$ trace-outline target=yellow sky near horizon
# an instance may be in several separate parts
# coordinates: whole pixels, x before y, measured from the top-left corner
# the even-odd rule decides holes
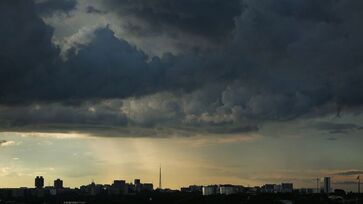
[[[0,133],[1,138],[11,143],[0,148],[0,187],[32,187],[34,183],[34,177],[38,175],[45,176],[45,185],[52,185],[55,179],[60,178],[64,180],[65,186],[76,187],[89,183],[93,180],[97,183],[110,183],[114,180],[121,179],[131,182],[136,178],[140,178],[142,182],[153,183],[157,188],[159,165],[162,164],[162,173],[163,187],[175,189],[194,184],[201,185],[230,183],[247,186],[263,185],[265,183],[293,182],[296,187],[315,187],[315,181],[317,177],[332,176],[334,182],[354,182],[354,176],[339,176],[334,174],[344,171],[353,170],[357,168],[345,168],[337,166],[326,165],[316,166],[319,160],[313,160],[308,152],[297,161],[291,160],[290,156],[294,157],[296,153],[291,152],[292,156],[286,155],[288,145],[300,145],[300,148],[304,146],[304,142],[309,143],[313,142],[294,138],[283,138],[284,147],[280,146],[282,141],[276,142],[276,138],[269,138],[261,135],[253,134],[212,138],[203,136],[188,138],[130,138],[92,137],[80,134],[30,133]],[[335,185],[342,188],[355,190],[353,185]]]

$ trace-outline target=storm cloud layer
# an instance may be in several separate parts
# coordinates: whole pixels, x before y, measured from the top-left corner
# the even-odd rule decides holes
[[[146,134],[145,130],[163,130],[166,135],[174,131],[183,135],[208,133],[229,134],[256,131],[265,123],[273,121],[287,121],[307,117],[317,117],[328,114],[340,115],[342,110],[360,112],[363,102],[363,55],[363,27],[361,23],[363,3],[356,1],[330,0],[325,1],[301,0],[221,1],[217,0],[175,1],[154,0],[150,1],[118,1],[108,0],[87,7],[99,11],[97,15],[107,17],[111,12],[118,18],[128,20],[129,28],[124,28],[126,32],[139,37],[151,35],[156,36],[166,34],[182,41],[190,41],[200,38],[215,44],[213,49],[198,49],[198,41],[195,49],[187,49],[179,54],[165,53],[161,56],[149,56],[140,48],[116,35],[112,25],[81,31],[68,40],[67,49],[62,49],[52,41],[53,28],[45,23],[40,16],[51,16],[54,12],[75,10],[77,1],[48,1],[41,3],[28,0],[6,0],[0,2],[0,121],[3,130],[17,131],[21,130],[48,131],[54,130],[71,131],[93,131],[109,129],[122,132],[126,128],[141,130],[135,134]]]
[[[63,13],[67,13],[75,8],[77,4],[77,1],[75,0],[35,0],[35,6],[38,13],[43,16],[49,16],[55,14]]]
[[[234,29],[234,18],[241,14],[242,6],[240,0],[231,0],[227,2],[222,0],[187,0],[183,1],[171,0],[132,1],[122,0],[106,0],[103,4],[112,12],[116,12],[121,18],[129,16],[134,17],[134,22],[131,21],[129,25],[130,31],[137,35],[142,35],[159,34],[165,32],[171,34],[178,35],[178,32],[184,32],[203,36],[214,40],[223,39]]]

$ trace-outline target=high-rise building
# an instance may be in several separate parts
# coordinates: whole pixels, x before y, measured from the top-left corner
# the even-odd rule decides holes
[[[125,180],[114,180],[113,184],[111,185],[114,187],[119,188],[122,189],[120,188],[125,188],[126,182]]]
[[[292,193],[293,191],[293,183],[282,183],[281,186],[281,192],[284,193]]]
[[[116,195],[123,194],[127,194],[128,192],[128,185],[127,185],[125,180],[114,180],[113,185],[112,183],[110,190],[109,188],[109,193],[112,194]]]
[[[38,188],[43,188],[44,186],[44,178],[41,176],[37,176],[35,179],[35,187]]]
[[[62,189],[63,187],[63,181],[59,179],[55,180],[54,181],[54,188],[57,189]]]
[[[202,190],[203,186],[193,185],[188,186],[190,187],[182,187],[181,190],[182,192],[191,193],[202,193]]]
[[[324,177],[323,190],[324,193],[330,193],[332,192],[331,183],[331,178],[329,177]]]
[[[263,185],[261,189],[263,191],[261,192],[268,193],[274,193],[275,191],[278,187],[277,188],[276,184],[266,184],[264,185]]]
[[[208,186],[203,186],[202,189],[202,194],[205,196],[214,195],[219,193],[218,190],[218,186],[216,185],[212,185]]]
[[[224,195],[228,195],[235,194],[236,192],[235,187],[232,185],[222,185],[220,186],[219,187],[219,194]]]
[[[135,191],[138,192],[142,191],[141,190],[141,183],[140,179],[135,179],[134,182]]]
[[[153,187],[154,188],[152,183],[146,183],[142,184],[142,188],[141,191],[147,191],[148,192],[153,191]]]
[[[140,185],[141,184],[141,180],[139,179],[134,179],[134,184],[136,185]]]

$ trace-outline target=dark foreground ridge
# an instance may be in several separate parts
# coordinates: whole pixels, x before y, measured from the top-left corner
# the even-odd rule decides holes
[[[315,194],[305,195],[293,193],[289,193],[283,194],[284,193],[272,194],[265,193],[257,194],[249,194],[243,193],[231,195],[219,195],[203,196],[197,193],[171,192],[160,192],[140,193],[136,195],[114,195],[102,194],[95,196],[80,195],[73,193],[69,193],[61,195],[52,196],[48,195],[41,198],[30,195],[19,198],[14,198],[8,195],[3,195],[7,192],[3,190],[1,192],[1,204],[36,204],[40,203],[57,204],[260,204],[258,203],[269,204],[315,204],[342,203],[363,204],[363,196],[356,194],[345,194],[347,195],[332,194],[328,195],[324,194]]]

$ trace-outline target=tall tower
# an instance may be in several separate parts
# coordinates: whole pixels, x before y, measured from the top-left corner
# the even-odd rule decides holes
[[[160,164],[159,173],[159,189],[162,189],[162,183],[161,178],[162,180],[161,173],[161,166]]]

